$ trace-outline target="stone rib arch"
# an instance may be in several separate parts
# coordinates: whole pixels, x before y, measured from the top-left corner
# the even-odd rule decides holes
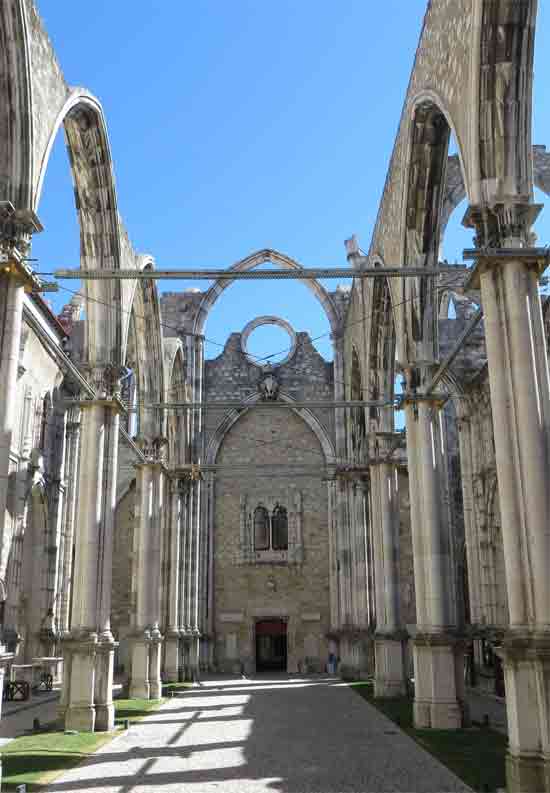
[[[247,407],[244,410],[233,410],[224,417],[216,429],[208,443],[205,456],[205,465],[214,465],[224,439],[229,431],[247,411]],[[325,459],[325,464],[333,464],[337,461],[334,447],[326,430],[314,414],[308,408],[295,408],[294,413],[306,423],[316,436],[321,446]],[[252,407],[260,401],[260,394],[255,394],[244,401]],[[279,396],[280,401],[291,404],[294,400],[289,396],[280,391]]]
[[[246,257],[233,265],[230,269],[237,272],[243,272],[251,270],[266,262],[270,262],[283,269],[296,270],[303,269],[302,265],[286,255],[271,249],[263,249]],[[220,279],[205,293],[198,310],[194,325],[194,333],[202,336],[209,313],[224,290],[234,282],[229,279]],[[317,280],[305,279],[301,282],[308,287],[319,301],[329,321],[332,333],[337,334],[340,327],[340,319],[338,310],[331,296]]]
[[[461,147],[451,115],[439,96],[432,91],[422,91],[411,103],[409,135],[404,173],[404,197],[401,235],[402,265],[407,266],[428,267],[438,265],[441,234],[441,222],[446,180],[446,170],[450,138],[453,131],[460,151]],[[435,360],[437,356],[437,302],[434,282],[427,278],[405,278],[398,287],[399,293],[398,304],[402,318],[401,331],[405,334],[400,347],[404,353],[406,361],[423,360]],[[459,158],[462,164],[463,158],[460,153]]]
[[[76,209],[80,227],[81,249],[81,266],[88,269],[120,269],[122,261],[121,234],[112,161],[105,117],[100,102],[84,89],[73,89],[58,113],[49,135],[33,200],[37,209],[54,140],[63,124],[64,128],[74,188]],[[123,364],[122,349],[122,289],[118,281],[88,281],[83,286],[86,303],[85,336],[85,361],[91,368],[109,363],[119,365]]]
[[[22,0],[16,2],[0,4],[0,84],[4,86],[2,100],[0,104],[0,137],[2,141],[0,148],[0,199],[11,201],[17,209],[32,209],[34,131],[33,127],[30,43],[26,8]]]
[[[165,402],[183,402],[187,399],[186,375],[185,348],[181,339],[177,338],[168,338],[163,341],[164,364]],[[170,460],[176,465],[186,463],[188,455],[189,421],[189,411],[182,409],[171,409],[166,416],[166,436],[168,440]]]
[[[125,361],[135,373],[137,392],[137,407],[139,419],[139,436],[148,442],[164,436],[165,418],[163,411],[147,407],[152,403],[163,402],[165,394],[164,359],[160,314],[160,309],[155,281],[151,279],[134,282],[132,302],[127,321],[125,346],[123,352]],[[147,262],[142,269],[152,269],[152,265]]]
[[[373,283],[371,289],[371,304],[367,322],[366,376],[364,380],[365,391],[363,398],[368,400],[393,399],[394,391],[396,347],[396,325],[394,313],[393,295],[389,278],[378,278]],[[369,426],[372,431],[394,431],[394,412],[393,407],[369,409]],[[373,259],[374,266],[384,266],[383,260],[376,255]]]

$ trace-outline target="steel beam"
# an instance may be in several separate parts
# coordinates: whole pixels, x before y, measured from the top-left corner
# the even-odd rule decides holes
[[[209,281],[226,280],[278,280],[341,279],[389,277],[435,277],[450,271],[453,267],[368,267],[359,269],[327,268],[252,270],[244,271],[221,269],[152,270],[138,271],[127,269],[100,269],[96,270],[82,269],[57,269],[52,274],[55,278],[62,279],[91,280],[205,280]]]

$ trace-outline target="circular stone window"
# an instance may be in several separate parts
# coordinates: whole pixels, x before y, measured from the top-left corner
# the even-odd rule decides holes
[[[241,348],[249,362],[259,367],[270,365],[279,366],[288,362],[295,354],[297,342],[296,335],[291,325],[283,319],[273,316],[262,316],[247,324],[241,334]],[[266,345],[261,347],[250,344],[250,338],[255,331],[264,326],[273,326],[284,331],[287,337],[280,333],[261,334],[266,337],[260,340]]]

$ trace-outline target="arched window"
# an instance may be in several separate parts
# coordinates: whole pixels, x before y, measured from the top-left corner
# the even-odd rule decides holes
[[[254,513],[254,546],[255,550],[268,550],[270,546],[270,537],[269,514],[266,508],[258,505]]]
[[[277,505],[274,510],[272,516],[272,548],[275,550],[288,550],[288,520],[287,511],[285,507]]]

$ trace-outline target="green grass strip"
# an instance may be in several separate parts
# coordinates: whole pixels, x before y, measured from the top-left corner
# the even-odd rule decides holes
[[[506,736],[492,729],[475,727],[459,730],[415,729],[413,725],[413,701],[407,697],[387,698],[374,698],[372,682],[367,681],[349,684],[353,689],[368,702],[385,715],[426,750],[452,771],[475,791],[494,793],[497,789],[506,787],[505,770],[505,760],[508,740]]]
[[[62,731],[53,731],[21,736],[6,745],[2,752],[2,790],[14,790],[16,786],[25,783],[29,791],[37,791],[52,781],[64,772],[76,766],[104,745],[120,734],[120,729],[110,732],[66,734]],[[125,719],[135,724],[160,706],[165,700],[120,699],[115,701],[115,723],[120,727]]]

